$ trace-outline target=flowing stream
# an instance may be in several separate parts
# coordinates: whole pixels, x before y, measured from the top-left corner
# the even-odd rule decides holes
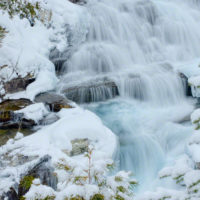
[[[120,169],[132,170],[139,181],[140,185],[138,189],[139,193],[144,191],[153,189],[159,185],[168,185],[170,188],[175,186],[163,182],[158,179],[158,172],[163,166],[172,164],[180,155],[187,152],[185,145],[189,136],[192,132],[192,128],[189,122],[189,116],[193,109],[194,103],[186,96],[184,85],[179,73],[176,69],[177,63],[183,63],[200,57],[200,0],[90,0],[84,6],[90,16],[89,27],[85,36],[85,41],[76,49],[72,53],[69,58],[64,64],[65,71],[60,86],[61,90],[73,87],[80,87],[77,94],[80,98],[79,102],[82,103],[90,101],[95,102],[85,106],[89,109],[96,113],[103,121],[119,138],[119,147],[116,160]]]

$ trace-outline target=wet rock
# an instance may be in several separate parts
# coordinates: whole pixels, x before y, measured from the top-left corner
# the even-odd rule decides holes
[[[105,81],[107,82],[101,82],[96,84],[94,83],[72,87],[67,88],[62,90],[62,94],[63,92],[67,98],[78,103],[85,103],[102,101],[113,98],[119,95],[118,87],[117,86],[114,82],[110,81]]]
[[[5,122],[7,122],[13,120],[13,121],[17,119],[18,117],[20,120],[21,114],[16,114],[12,111],[0,111],[0,123]]]
[[[84,139],[76,139],[71,141],[72,147],[72,149],[70,153],[70,156],[74,156],[82,154],[86,152],[88,152],[89,142],[90,141],[86,138]]]
[[[14,121],[12,119],[9,121],[2,123],[0,123],[0,130],[13,129],[21,129],[19,128],[26,129],[32,129],[33,127],[33,126],[37,125],[35,121],[31,119],[20,118],[16,120],[16,117]]]
[[[187,75],[186,77],[183,73],[179,73],[179,75],[182,81],[183,85],[185,89],[185,94],[188,96],[192,96],[192,92],[190,84],[189,86]]]
[[[46,93],[42,93],[36,96],[35,98],[35,102],[38,102],[36,103],[42,102],[49,106],[50,110],[54,112],[58,112],[63,108],[72,108],[72,106],[70,104],[69,100],[62,96],[55,93],[51,93],[47,92]]]
[[[0,200],[19,200],[18,197],[18,196],[14,188],[10,188],[9,191],[3,194],[1,198],[0,196]]]
[[[25,90],[27,86],[31,83],[35,81],[35,77],[34,79],[31,75],[27,75],[26,77],[22,78],[20,77],[13,79],[10,81],[4,83],[4,88],[6,93],[14,93],[19,92]]]

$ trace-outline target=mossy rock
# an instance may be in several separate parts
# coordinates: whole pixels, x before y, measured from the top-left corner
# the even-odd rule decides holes
[[[17,132],[19,131],[19,129],[0,129],[0,146],[5,144],[8,140],[15,137]],[[33,131],[35,130],[27,129],[21,129],[20,128],[20,132],[24,134],[24,136],[27,136],[35,132]]]
[[[23,98],[19,99],[9,99],[4,101],[0,103],[0,111],[14,111],[22,109],[26,107],[27,106],[31,105],[33,103],[28,99]]]
[[[101,194],[96,194],[89,200],[104,200],[104,196]]]

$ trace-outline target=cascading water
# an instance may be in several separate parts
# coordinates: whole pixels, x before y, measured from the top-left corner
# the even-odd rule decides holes
[[[181,124],[193,109],[192,102],[186,98],[183,84],[179,73],[175,67],[178,63],[182,63],[199,57],[200,31],[199,25],[200,13],[199,9],[200,5],[200,0],[88,0],[85,7],[90,16],[89,27],[87,31],[86,40],[74,50],[70,57],[64,64],[65,71],[61,78],[59,89],[69,97],[74,100],[80,103],[103,100],[109,99],[118,95],[121,97],[107,102],[90,104],[87,108],[92,110],[100,116],[105,124],[118,136],[120,145],[118,159],[120,168],[125,169],[132,170],[140,182],[140,191],[153,188],[159,181],[155,181],[156,179],[158,170],[165,164],[170,164],[181,154],[185,151],[184,146],[186,140],[192,129],[189,124]]]

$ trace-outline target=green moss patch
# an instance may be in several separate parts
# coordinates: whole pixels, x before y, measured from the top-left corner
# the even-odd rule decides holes
[[[24,190],[29,190],[31,186],[34,179],[34,177],[32,176],[25,176],[20,182],[19,188],[20,187],[26,189]]]

